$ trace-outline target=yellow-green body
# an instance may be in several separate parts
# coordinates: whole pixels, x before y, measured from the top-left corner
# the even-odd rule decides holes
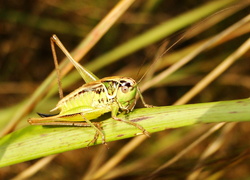
[[[38,114],[42,117],[38,118],[32,118],[27,121],[33,125],[57,125],[80,126],[91,126],[96,130],[96,134],[93,140],[94,143],[100,134],[102,137],[103,143],[105,143],[105,137],[101,130],[101,125],[97,122],[90,122],[105,113],[110,112],[113,119],[125,122],[134,126],[141,130],[145,135],[149,136],[148,132],[144,128],[137,124],[133,122],[127,120],[119,119],[117,116],[118,112],[124,111],[127,113],[130,111],[132,111],[136,103],[136,97],[140,96],[145,107],[149,106],[144,102],[136,81],[129,77],[115,76],[99,79],[92,73],[83,67],[74,60],[62,44],[58,38],[55,35],[51,37],[51,46],[58,77],[59,92],[61,100],[58,103],[55,108],[50,111],[59,111],[58,115],[50,115]],[[55,51],[54,42],[58,45],[65,54],[76,68],[86,83],[71,93],[64,97],[61,87],[59,68]]]
[[[60,111],[58,115],[47,117],[41,118],[42,121],[52,120],[57,121],[67,120],[70,121],[83,121],[83,115],[87,120],[92,120],[97,118],[103,114],[108,112],[112,112],[112,115],[116,115],[119,110],[128,112],[132,110],[136,103],[136,99],[137,89],[136,82],[132,78],[117,76],[111,76],[113,77],[108,77],[95,81],[85,84],[69,94],[59,101],[55,108],[50,111],[54,111],[58,110]],[[124,93],[124,87],[128,89]]]

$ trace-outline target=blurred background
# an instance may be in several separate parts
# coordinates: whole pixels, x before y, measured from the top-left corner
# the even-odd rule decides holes
[[[14,113],[12,109],[28,99],[31,95],[54,69],[54,65],[50,45],[50,38],[52,34],[56,34],[68,50],[72,51],[118,2],[105,0],[99,1],[84,0],[80,1],[47,0],[41,1],[10,1],[0,1],[0,100],[2,116],[6,121],[0,123],[2,129]],[[99,78],[115,75],[123,75],[139,80],[156,58],[154,75],[164,70],[185,56],[200,45],[200,43],[212,37],[241,20],[249,14],[249,1],[234,1],[198,21],[178,29],[170,35],[162,38],[143,47],[120,58],[115,61],[94,71]],[[249,122],[232,125],[217,132],[200,143],[184,155],[181,159],[153,175],[155,179],[203,179],[212,177],[226,179],[246,179],[249,175],[250,164],[249,159]],[[139,0],[132,5],[80,62],[84,66],[110,52],[116,48],[165,22],[170,21],[183,14],[212,2],[207,0],[199,1],[192,0],[179,2],[173,1],[149,0],[145,1]],[[152,134],[152,137],[143,142],[111,169],[103,174],[99,179],[132,179],[147,178],[152,173],[192,143],[212,125],[196,125],[194,126],[171,130]],[[143,93],[147,103],[157,106],[171,105],[175,102],[238,48],[249,38],[250,27],[249,23],[242,26],[199,55],[189,63]],[[109,143],[109,151],[100,145],[63,153],[59,155],[28,179],[92,179],[94,174],[125,145],[132,139],[127,139],[121,141]],[[248,51],[224,73],[187,103],[198,103],[237,99],[249,97],[250,83],[250,64]],[[9,179],[17,176],[39,160],[33,160],[0,169],[0,179]],[[47,112],[54,107],[59,99],[57,93],[42,104],[39,102],[20,123],[17,128],[28,126],[27,117],[34,116],[34,112]],[[64,88],[65,95],[83,84],[79,77],[71,77],[66,77],[72,84]],[[215,142],[220,142],[219,146],[209,158],[201,159],[202,154]],[[163,52],[181,38],[183,39],[165,53]],[[58,49],[59,60],[65,57]],[[140,102],[137,107],[141,107]]]

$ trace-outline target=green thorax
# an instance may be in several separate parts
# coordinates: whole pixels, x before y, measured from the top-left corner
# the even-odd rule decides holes
[[[95,110],[100,110],[102,114],[108,112],[112,111],[112,107],[117,106],[123,111],[131,111],[134,107],[136,102],[137,86],[136,82],[132,79],[127,77],[114,76],[112,77],[108,77],[95,81],[85,84],[79,88],[69,94],[59,101],[56,107],[50,111],[60,110],[60,115],[73,114],[82,113]]]

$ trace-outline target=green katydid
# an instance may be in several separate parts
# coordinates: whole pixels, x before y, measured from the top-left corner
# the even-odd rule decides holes
[[[142,131],[147,137],[149,134],[143,127],[138,124],[128,120],[124,120],[117,117],[119,110],[123,111],[127,113],[133,110],[136,103],[136,97],[139,95],[145,107],[152,107],[146,104],[141,94],[137,82],[130,77],[115,76],[99,79],[91,72],[76,62],[55,34],[51,38],[51,46],[56,70],[59,89],[60,100],[56,106],[56,107],[50,111],[60,110],[60,113],[56,115],[51,115],[39,114],[41,118],[32,118],[27,121],[32,125],[58,125],[92,127],[96,130],[96,135],[90,143],[95,143],[98,137],[102,136],[102,143],[106,145],[105,136],[102,131],[100,122],[90,122],[105,113],[110,112],[113,119],[115,120],[124,122],[134,126]],[[60,73],[55,48],[55,44],[59,47],[78,71],[86,83],[63,98],[63,93],[60,80]]]

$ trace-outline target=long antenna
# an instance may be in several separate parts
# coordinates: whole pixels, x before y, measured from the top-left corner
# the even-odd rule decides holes
[[[183,35],[169,47],[159,56],[158,57],[150,66],[142,76],[137,83],[138,85],[142,80],[155,64],[156,63],[158,59],[162,58],[163,56],[164,55],[177,44],[184,38],[186,34]]]
[[[163,56],[164,55],[178,43],[187,36],[189,32],[192,32],[192,30],[196,29],[199,25],[203,23],[207,20],[225,11],[232,9],[234,7],[230,7],[226,8],[214,13],[211,15],[200,21],[194,25],[186,31],[184,33],[181,37],[168,48],[154,61],[143,75],[137,83],[138,85],[146,75],[151,69],[152,66],[156,63],[158,59],[162,58]]]

